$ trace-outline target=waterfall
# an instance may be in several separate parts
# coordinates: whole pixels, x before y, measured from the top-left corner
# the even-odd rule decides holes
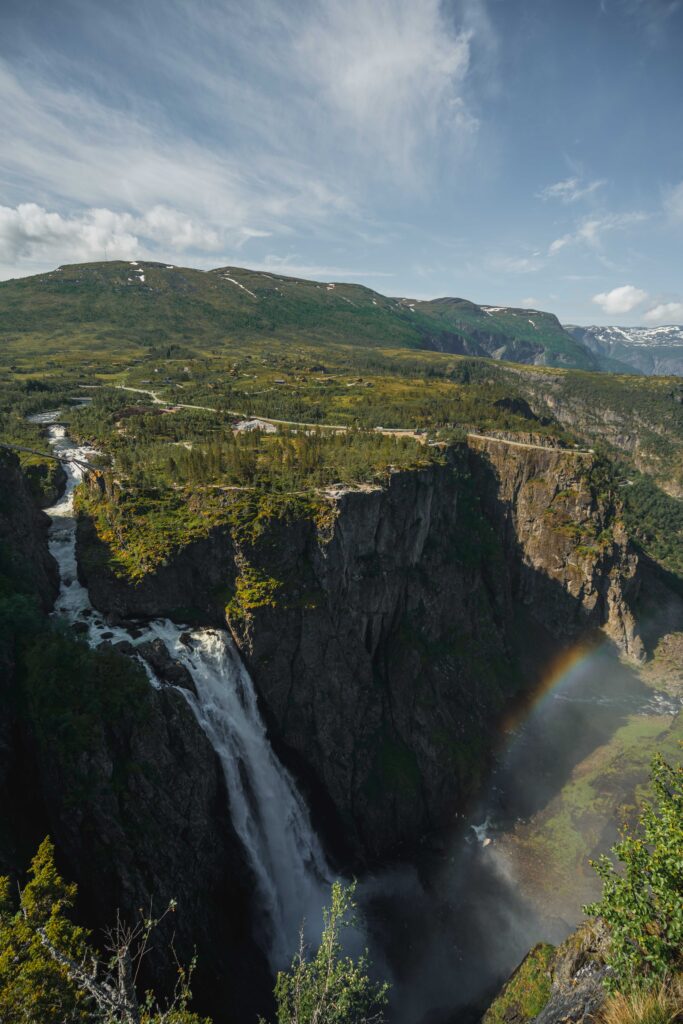
[[[84,470],[75,460],[92,458],[96,451],[73,444],[54,413],[33,418],[47,425],[49,441],[66,462],[67,483],[65,493],[47,512],[51,518],[49,547],[60,568],[60,589],[53,613],[79,625],[93,648],[107,639],[113,644],[123,640],[136,646],[151,640],[161,640],[171,656],[189,671],[197,693],[178,687],[220,760],[228,790],[230,818],[246,852],[257,885],[257,905],[263,915],[270,962],[274,970],[286,966],[297,948],[300,928],[305,921],[305,939],[315,942],[320,936],[323,906],[333,877],[310,821],[307,808],[293,780],[271,748],[259,711],[254,686],[227,631],[215,629],[190,630],[167,619],[140,625],[132,636],[125,628],[107,625],[90,603],[88,593],[78,580],[72,491],[83,478]],[[143,663],[152,684],[158,688],[169,684],[162,683],[147,662]]]

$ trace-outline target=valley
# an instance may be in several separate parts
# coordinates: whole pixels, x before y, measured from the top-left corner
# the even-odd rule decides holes
[[[571,360],[552,322],[541,361],[519,362],[535,324],[517,329],[518,311],[448,300],[414,304],[361,289],[239,271],[203,272],[116,263],[70,268],[0,286],[4,323],[0,356],[0,542],[3,697],[9,710],[0,739],[0,788],[8,813],[0,835],[0,869],[20,878],[29,851],[49,831],[65,874],[78,882],[83,920],[100,930],[116,911],[177,900],[176,949],[185,961],[198,954],[194,1001],[200,1012],[242,1023],[271,1012],[272,973],[292,960],[302,919],[314,947],[331,881],[356,877],[365,926],[348,939],[350,951],[367,942],[378,977],[391,980],[390,1019],[398,1024],[457,1024],[478,1020],[502,982],[535,942],[565,940],[598,890],[586,860],[610,849],[620,820],[641,800],[654,753],[675,759],[681,737],[683,596],[683,404],[677,379],[604,372]],[[144,982],[168,991],[173,969],[161,945],[144,966]]]

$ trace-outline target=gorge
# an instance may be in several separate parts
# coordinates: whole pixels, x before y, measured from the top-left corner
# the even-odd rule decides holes
[[[332,873],[293,779],[297,778],[337,871],[358,873],[373,957],[395,981],[395,1020],[444,1019],[479,1006],[538,937],[560,939],[569,927],[533,909],[501,870],[498,841],[517,818],[534,812],[528,769],[500,760],[496,792],[473,806],[486,780],[502,714],[531,691],[550,652],[602,634],[602,656],[579,686],[592,707],[601,706],[595,680],[616,673],[607,716],[594,732],[569,712],[531,741],[531,757],[546,757],[570,737],[568,760],[549,769],[548,792],[553,792],[576,753],[609,736],[632,703],[644,709],[648,699],[618,666],[610,647],[638,665],[645,655],[639,612],[657,586],[628,542],[614,507],[591,478],[592,454],[494,438],[475,438],[448,451],[445,464],[391,475],[386,486],[337,489],[328,496],[335,514],[318,523],[308,517],[271,517],[256,538],[219,525],[133,587],[118,574],[89,516],[72,517],[72,491],[84,473],[77,463],[67,462],[67,489],[53,509],[50,549],[61,570],[55,612],[69,619],[94,647],[142,659],[153,689],[152,699],[184,734],[182,760],[175,740],[164,753],[171,786],[208,771],[215,790],[198,801],[192,788],[180,837],[167,833],[167,862],[154,880],[139,873],[140,850],[109,864],[111,890],[124,910],[152,898],[178,897],[188,936],[199,937],[209,1007],[215,1011],[228,976],[239,987],[230,949],[251,960],[249,977],[288,962],[303,918],[313,942]],[[67,826],[55,799],[53,825],[96,919],[106,909],[89,888],[87,860],[112,843],[112,817],[120,843],[131,829],[119,794],[108,820],[96,809],[87,828]],[[208,878],[244,906],[243,933],[225,937],[225,910],[205,904]],[[240,579],[276,579],[276,600],[245,603]],[[409,903],[413,939],[402,949],[388,923]],[[54,421],[46,428],[62,457],[87,457]],[[460,968],[443,971],[444,983],[434,984],[439,947],[459,949]],[[222,834],[224,862],[201,848],[214,845]],[[271,749],[256,705],[257,695],[276,754]],[[201,863],[202,877],[187,878],[190,862]],[[120,756],[108,741],[109,774]],[[157,801],[159,782],[153,782],[146,800]],[[98,496],[100,484],[95,473],[88,484]]]

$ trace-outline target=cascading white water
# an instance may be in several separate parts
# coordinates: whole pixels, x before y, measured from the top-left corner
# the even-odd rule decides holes
[[[54,613],[80,625],[92,647],[108,639],[112,643],[124,640],[136,646],[151,640],[161,640],[172,657],[186,667],[194,682],[196,694],[178,687],[221,761],[229,795],[231,820],[247,854],[258,887],[257,902],[264,915],[270,962],[275,969],[287,965],[298,945],[300,927],[304,924],[306,939],[314,942],[320,935],[323,906],[328,896],[332,875],[310,821],[308,810],[292,779],[271,748],[259,711],[253,683],[240,659],[227,631],[212,629],[189,630],[166,619],[144,624],[133,636],[121,627],[107,625],[90,604],[88,593],[78,581],[73,504],[73,491],[86,472],[76,460],[87,460],[97,454],[91,449],[76,446],[67,436],[64,427],[55,422],[58,414],[45,414],[33,420],[47,424],[50,442],[65,461],[67,484],[62,498],[47,511],[51,518],[50,549],[60,568],[60,589]],[[159,689],[163,685],[147,662],[143,663],[153,685]]]

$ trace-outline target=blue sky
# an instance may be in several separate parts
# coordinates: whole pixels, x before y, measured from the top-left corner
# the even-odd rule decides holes
[[[422,298],[457,294],[482,303],[538,306],[556,312],[565,323],[683,323],[683,0],[282,0],[2,0],[0,7],[0,278],[27,275],[71,261],[145,257],[196,267],[241,265],[324,279],[357,281],[388,293]]]

